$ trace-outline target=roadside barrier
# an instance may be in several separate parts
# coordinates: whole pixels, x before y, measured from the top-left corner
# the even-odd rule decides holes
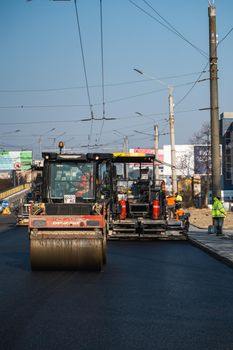
[[[3,199],[7,198],[12,195],[22,191],[25,189],[27,189],[31,187],[31,184],[27,183],[28,184],[24,184],[13,188],[6,191],[0,193],[0,200]]]

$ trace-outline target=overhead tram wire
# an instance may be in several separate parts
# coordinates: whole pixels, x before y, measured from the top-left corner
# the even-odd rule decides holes
[[[82,119],[81,121],[91,121],[91,125],[90,132],[88,136],[88,144],[89,146],[91,141],[93,129],[93,121],[96,120],[102,120],[102,125],[100,133],[99,140],[100,140],[103,128],[104,122],[106,120],[114,120],[117,118],[106,118],[105,113],[105,103],[104,84],[104,67],[103,48],[103,27],[102,22],[103,24],[102,15],[102,0],[100,0],[100,17],[101,37],[101,58],[102,78],[102,85],[101,83],[102,91],[102,108],[103,106],[102,118],[95,118],[94,115],[93,111],[91,111],[91,118]],[[79,24],[78,16],[76,0],[75,1],[76,15]],[[80,28],[80,24],[79,27],[79,33],[81,34]],[[94,105],[90,105],[91,107]],[[85,64],[85,59],[84,62]],[[88,88],[88,83],[87,86]],[[88,91],[89,93],[89,88]],[[94,104],[97,105],[99,104]]]
[[[193,84],[193,85],[185,94],[176,104],[175,107],[181,103],[191,92],[196,85],[200,80],[201,76],[206,72],[206,69],[209,64],[209,58],[208,60],[200,74],[197,79]],[[221,43],[222,45],[222,43],[228,36],[233,30],[233,26],[227,33],[219,42],[216,47],[216,50]]]
[[[100,131],[98,141],[97,141],[99,144],[102,134],[105,120],[114,120],[117,118],[110,117],[106,117],[106,113],[105,108],[106,104],[105,97],[105,90],[104,71],[104,49],[103,30],[103,11],[102,0],[100,0],[100,23],[101,41],[101,74],[102,80],[101,84],[102,90],[102,118],[99,119],[102,120],[102,123]]]
[[[217,46],[219,46],[228,36],[233,30],[233,26],[227,33],[219,42]]]
[[[100,0],[100,23],[101,41],[101,69],[102,87],[102,116],[103,120],[102,123],[98,140],[98,144],[99,143],[101,138],[105,120],[105,99],[104,80],[104,57],[103,38],[103,15],[102,0]]]
[[[145,10],[134,2],[135,1],[129,0],[127,1],[129,2],[141,11],[163,26],[164,27],[188,43],[199,52],[202,56],[206,57],[208,56],[204,51],[197,47],[193,44],[180,33],[174,28],[169,24],[169,26],[165,24],[159,20],[147,11]],[[163,20],[166,22],[167,22],[164,18]],[[156,12],[156,11],[154,8],[153,10]]]
[[[45,124],[64,123],[78,123],[82,121],[83,120],[47,120],[45,121],[31,121],[13,122],[0,122],[0,125],[38,125]],[[114,119],[120,120],[132,118],[133,119],[135,119],[135,115],[133,114],[131,115],[130,115],[122,117],[115,117]],[[160,116],[167,115],[167,112],[162,112],[160,113],[152,113],[145,115],[148,116]],[[199,110],[200,109],[192,109],[190,110],[176,111],[176,114],[180,113],[195,112]]]
[[[77,0],[74,0],[75,9],[77,25],[78,25],[78,29],[80,44],[81,51],[82,57],[83,66],[85,78],[86,88],[87,92],[88,100],[90,111],[91,117],[90,138],[91,138],[93,126],[94,115],[93,110],[93,106],[91,102],[89,87],[87,75],[87,73],[85,59],[83,46],[82,39],[81,31],[79,18],[77,6]]]
[[[175,105],[175,107],[178,105],[189,95],[196,85],[200,80],[201,77],[203,73],[200,73],[200,74],[196,80],[191,87],[185,94]],[[205,71],[209,63],[209,59],[207,62],[208,63],[206,63],[204,68],[203,71]]]
[[[54,88],[34,89],[0,89],[0,93],[20,93],[49,92],[58,91],[69,90],[82,89],[86,89],[86,86],[72,86],[70,87],[62,87]],[[148,81],[153,81],[153,79],[147,79],[141,80],[142,79],[138,80],[128,81],[116,83],[109,83],[105,84],[105,87],[109,86],[110,87],[125,85],[128,85],[140,83],[144,83]],[[193,73],[188,73],[177,75],[162,77],[157,78],[163,80],[170,79],[174,79],[194,75],[201,73],[201,72],[191,72]],[[101,85],[89,85],[89,88],[97,88],[101,87]],[[204,73],[206,73],[207,72],[202,72]]]
[[[0,106],[0,109],[18,109],[47,108],[68,108],[85,107],[89,107],[89,104],[85,104],[81,105],[77,104],[68,104],[64,105],[63,104],[59,105],[22,105],[4,106]],[[105,100],[105,105],[131,99],[137,97],[144,96],[165,91],[168,89],[166,88],[156,90],[152,90],[148,92],[143,93],[124,97],[112,100],[106,101]],[[201,81],[198,79],[194,82],[189,82],[181,84],[173,85],[174,88],[177,88],[196,83]],[[87,118],[80,120],[81,121],[88,121],[92,120],[92,118]],[[98,103],[96,103],[91,106],[97,106],[102,105],[102,102]],[[104,118],[97,118],[93,117],[93,121],[94,120],[101,120]],[[105,116],[105,120],[113,120],[116,118],[106,118]],[[200,77],[207,71],[202,71],[199,77]],[[203,80],[207,80],[209,79],[205,79]]]
[[[161,18],[171,29],[175,31],[175,32],[179,37],[185,41],[190,45],[202,55],[205,57],[208,57],[207,53],[203,51],[203,50],[199,48],[191,42],[186,38],[168,21],[162,16],[160,14],[149,2],[145,0],[141,0]]]

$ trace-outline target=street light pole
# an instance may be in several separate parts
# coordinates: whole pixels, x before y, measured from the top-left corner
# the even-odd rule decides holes
[[[114,133],[120,135],[122,138],[123,136],[123,152],[129,152],[129,140],[128,135],[126,135],[116,130],[114,130]],[[128,164],[124,164],[124,177],[127,178],[128,178]]]
[[[155,184],[158,179],[159,181],[159,166],[157,162],[158,156],[159,142],[159,138],[158,125],[154,125],[154,146],[155,156],[154,173],[154,178]]]
[[[175,141],[174,122],[174,102],[172,93],[172,89],[170,87],[169,92],[169,99],[168,97],[169,103],[169,116],[170,130],[170,134],[171,154],[171,160],[172,184],[172,192],[175,193],[177,192],[177,185],[176,166],[176,160]]]
[[[156,180],[159,180],[159,167],[158,162],[155,161],[158,160],[158,156],[159,142],[159,136],[158,125],[155,125],[154,121],[155,120],[151,118],[146,116],[139,112],[135,112],[136,114],[140,116],[145,117],[153,121],[154,125],[154,136],[153,134],[154,142],[154,150],[155,158],[153,170],[154,171],[153,176],[155,182],[156,184]],[[151,135],[149,134],[140,132],[143,134],[144,134]]]
[[[172,177],[172,192],[177,192],[177,183],[176,166],[176,162],[175,141],[174,120],[174,101],[171,86],[168,86],[162,81],[146,74],[142,71],[138,69],[134,68],[134,71],[150,79],[152,79],[158,82],[162,85],[167,87],[169,91],[169,95],[168,99],[169,103],[169,115],[170,133],[171,153],[171,161],[172,169],[171,167]]]
[[[129,152],[129,143],[128,136],[124,136],[124,150],[125,152]]]

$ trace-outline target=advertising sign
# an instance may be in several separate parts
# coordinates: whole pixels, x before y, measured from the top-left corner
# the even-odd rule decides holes
[[[3,151],[1,152],[0,153],[0,171],[2,171],[7,170],[5,171],[14,170],[18,171],[22,170],[26,170],[31,169],[32,161],[32,151]]]
[[[195,174],[205,174],[210,173],[211,161],[211,148],[210,146],[202,145],[198,145],[194,146],[194,157],[195,161],[194,164]],[[209,167],[209,171],[208,169]]]
[[[135,153],[139,153],[154,154],[155,152],[155,150],[151,148],[133,148],[129,150],[131,151],[129,152]],[[159,149],[158,152],[158,157],[159,161],[163,162],[163,150]]]
[[[176,156],[176,175],[181,176],[192,176],[194,173],[194,152],[193,150],[194,146],[192,145],[177,145],[175,146]],[[164,145],[164,163],[165,161],[164,170],[164,175],[169,175],[170,177],[172,172],[171,169],[171,146],[169,145]]]

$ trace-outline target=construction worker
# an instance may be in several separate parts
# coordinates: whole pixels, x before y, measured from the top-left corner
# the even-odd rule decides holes
[[[182,203],[183,199],[182,196],[177,193],[175,193],[175,207],[176,209],[180,209],[182,207]]]
[[[226,216],[226,212],[224,207],[219,196],[217,196],[213,198],[212,212],[213,224],[216,230],[216,235],[222,235],[223,233],[223,227],[224,219]]]
[[[78,190],[75,195],[77,196],[75,197],[81,197],[87,195],[88,195],[90,188],[90,177],[91,177],[90,173],[86,170],[87,171],[83,172],[80,178],[79,183]]]
[[[167,201],[168,217],[170,219],[174,219],[175,217],[175,212],[176,198],[174,194],[169,194],[167,197],[166,203]]]

